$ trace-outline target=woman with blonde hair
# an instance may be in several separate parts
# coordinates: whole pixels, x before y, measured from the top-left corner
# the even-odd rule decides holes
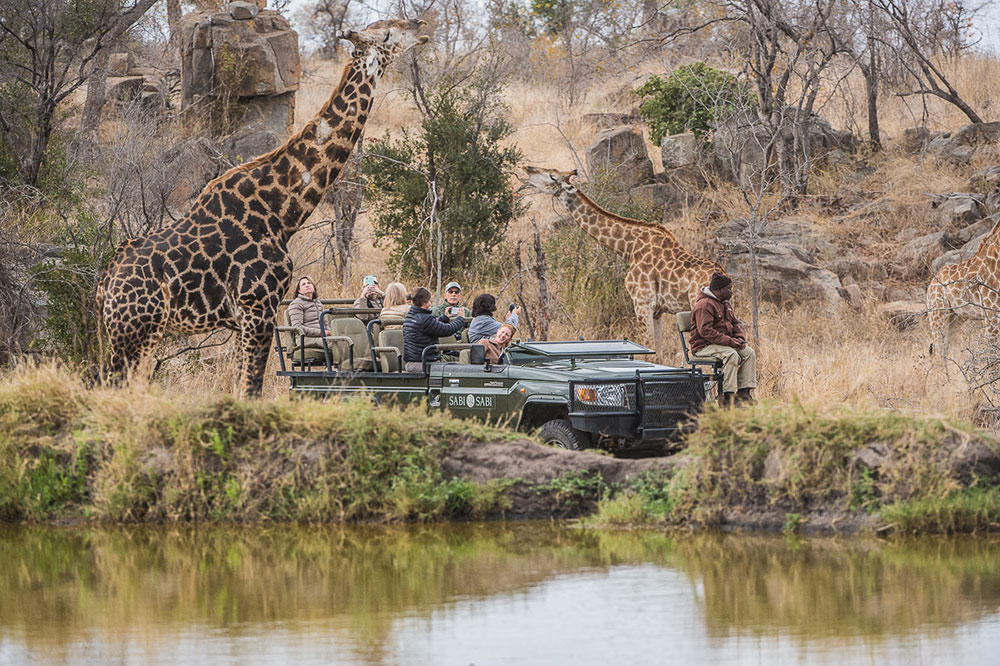
[[[405,317],[411,306],[407,301],[407,291],[405,285],[399,282],[392,282],[386,288],[384,304],[379,316],[381,320],[391,319],[394,320],[401,320]],[[401,329],[402,323],[384,326],[385,329]]]

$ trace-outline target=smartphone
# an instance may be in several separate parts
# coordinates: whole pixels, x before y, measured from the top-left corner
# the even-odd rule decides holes
[[[363,286],[369,286],[373,285],[377,283],[377,278],[373,275],[368,275],[363,278]]]
[[[461,314],[461,308],[457,306],[451,306],[446,308],[446,312],[447,316],[451,317],[455,317]]]

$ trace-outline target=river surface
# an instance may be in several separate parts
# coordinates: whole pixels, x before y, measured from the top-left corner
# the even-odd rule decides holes
[[[883,541],[871,539],[785,539],[779,536],[588,531],[560,523],[491,524],[412,527],[304,527],[96,528],[0,527],[0,664],[376,664],[380,665],[603,664],[1000,664],[1000,539],[993,537]]]

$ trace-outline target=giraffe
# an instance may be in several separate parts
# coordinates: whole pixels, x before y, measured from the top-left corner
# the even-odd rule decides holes
[[[656,352],[661,353],[662,332],[660,319],[663,314],[674,314],[692,308],[702,287],[707,286],[714,272],[725,272],[720,264],[696,256],[685,249],[669,230],[661,226],[619,216],[604,210],[571,183],[576,171],[558,171],[527,166],[527,184],[544,193],[552,195],[566,207],[575,222],[602,245],[623,257],[628,263],[625,285],[632,299],[635,313],[647,339],[652,335]]]
[[[293,269],[286,244],[318,204],[325,190],[336,180],[365,126],[378,79],[398,54],[429,39],[417,34],[424,20],[382,20],[360,31],[343,34],[355,47],[338,87],[312,120],[281,147],[230,170],[207,184],[187,214],[174,223],[122,244],[100,279],[97,296],[99,310],[111,348],[109,375],[116,380],[128,375],[154,350],[168,330],[192,335],[225,328],[235,331],[240,357],[240,383],[237,393],[253,396],[260,394],[278,307],[289,286]]]
[[[938,271],[927,288],[926,303],[932,338],[930,353],[934,354],[936,341],[941,354],[946,360],[949,328],[955,317],[980,318],[984,320],[986,334],[989,340],[996,341],[1000,338],[1000,218],[991,231],[981,242],[975,254],[971,257],[958,263],[944,266]]]

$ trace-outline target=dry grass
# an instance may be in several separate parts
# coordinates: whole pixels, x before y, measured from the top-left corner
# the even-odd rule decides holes
[[[872,289],[872,303],[833,319],[800,307],[787,313],[771,308],[762,312],[760,345],[761,394],[781,400],[867,404],[969,414],[975,406],[959,384],[948,384],[928,366],[925,324],[898,334],[877,312],[878,293]],[[899,248],[898,234],[906,228],[927,234],[938,225],[929,208],[927,193],[961,191],[973,171],[1000,158],[996,151],[981,154],[971,166],[959,168],[896,153],[891,147],[906,127],[920,124],[924,109],[916,98],[882,97],[882,128],[890,140],[890,150],[868,159],[875,172],[861,177],[849,170],[817,172],[811,187],[817,204],[797,210],[826,232],[834,243],[874,263],[886,263]],[[582,120],[587,112],[632,112],[636,102],[627,92],[659,68],[652,59],[628,71],[592,72],[576,104],[567,102],[565,73],[560,70],[557,51],[541,46],[531,53],[524,79],[511,82],[504,95],[516,133],[509,139],[523,150],[526,164],[563,168],[576,168],[598,129]],[[313,216],[314,227],[297,235],[291,245],[296,271],[314,276],[324,296],[353,296],[360,291],[360,276],[373,272],[388,282],[387,251],[376,247],[367,210],[360,216],[356,233],[359,244],[351,281],[344,289],[323,254],[330,227],[320,223],[329,215],[322,207]],[[236,381],[236,357],[230,348],[222,347],[168,362],[157,379],[171,391],[208,395],[231,391]],[[703,250],[713,227],[745,210],[738,192],[729,186],[707,190],[693,206],[668,212],[668,223],[683,244]],[[996,58],[974,55],[942,65],[967,100],[989,120],[998,120],[995,86],[1000,67]],[[636,338],[637,326],[628,315],[601,330],[592,324],[601,318],[585,305],[572,312],[565,308],[567,286],[553,279],[552,337],[623,335]],[[372,138],[418,126],[419,115],[403,88],[399,72],[391,72],[381,84],[366,132]],[[344,61],[331,62],[314,59],[306,61],[296,106],[296,129],[312,118],[339,80]],[[837,127],[863,127],[863,88],[854,76],[828,100],[821,112]],[[561,214],[546,196],[529,197],[527,215],[510,225],[509,244],[526,240],[525,265],[534,264],[528,253],[533,220],[546,238],[553,233],[553,223]],[[926,123],[933,129],[956,129],[966,122],[959,111],[937,100],[927,102]],[[286,386],[269,372],[264,395],[281,396]],[[475,284],[467,287],[468,299],[480,291],[499,292],[505,284]],[[830,200],[856,197],[864,203],[853,207],[829,207]],[[527,299],[537,298],[537,286],[529,276],[524,287]],[[915,286],[892,276],[884,286]],[[648,149],[658,169],[659,150],[647,140]],[[678,350],[668,321],[666,341]],[[662,54],[662,62],[678,60],[676,54]],[[510,284],[501,298],[509,298],[516,287]],[[671,352],[663,361],[677,361]]]

